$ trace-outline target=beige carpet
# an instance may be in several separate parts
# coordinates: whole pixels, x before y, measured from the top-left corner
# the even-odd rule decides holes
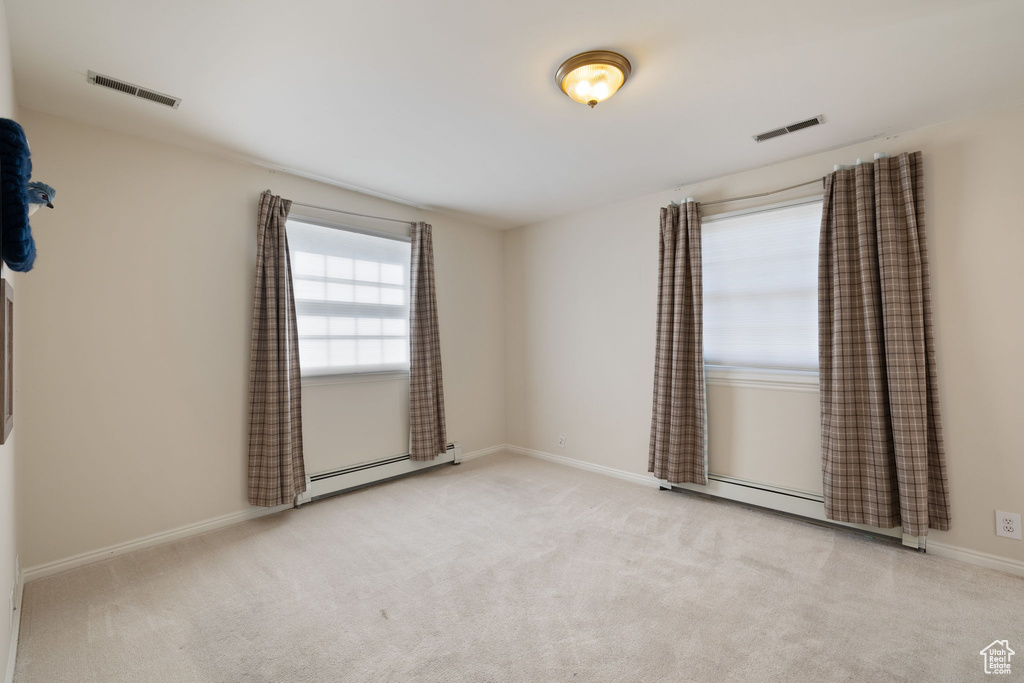
[[[1024,675],[1024,580],[726,503],[654,489],[514,455],[495,455],[67,572],[26,585],[16,676],[17,683],[434,681],[446,683],[516,681],[983,681],[981,649],[996,639],[1007,639],[1020,655],[1011,679]]]

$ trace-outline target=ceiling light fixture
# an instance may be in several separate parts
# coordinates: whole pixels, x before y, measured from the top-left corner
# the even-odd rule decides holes
[[[556,72],[555,79],[561,90],[574,101],[588,105],[592,108],[601,102],[611,97],[627,80],[631,72],[630,62],[623,56],[615,52],[598,50],[578,54],[565,61]]]

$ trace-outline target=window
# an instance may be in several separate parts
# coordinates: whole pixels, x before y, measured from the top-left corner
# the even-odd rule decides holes
[[[714,217],[704,220],[702,241],[704,308],[704,356],[707,365],[780,370],[818,371],[817,288],[817,265],[822,202],[818,200]]]
[[[409,339],[408,335],[410,244],[407,238],[365,233],[290,219],[287,226],[297,316],[301,373],[304,377],[379,372],[409,372]]]

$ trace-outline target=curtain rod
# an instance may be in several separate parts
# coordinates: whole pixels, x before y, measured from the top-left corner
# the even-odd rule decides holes
[[[314,205],[293,201],[291,204],[313,209],[337,213],[360,217],[387,221],[415,226],[415,222],[372,215],[353,212]]]
[[[702,206],[712,205],[744,200],[763,197],[779,193],[820,182],[824,182],[824,177],[783,188],[760,193],[717,200],[706,202],[701,202]],[[888,157],[885,153],[876,152],[873,156],[875,161]],[[853,166],[847,166],[835,165],[834,171],[847,170],[855,167]],[[856,165],[864,163],[862,159],[858,157]]]
[[[778,189],[750,195],[727,198],[713,201],[701,202],[702,206],[712,205],[731,202],[763,197],[779,193],[809,185],[822,182],[823,178],[818,178],[806,182]]]

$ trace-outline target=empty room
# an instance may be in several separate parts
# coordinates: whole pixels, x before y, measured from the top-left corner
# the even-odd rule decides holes
[[[1024,38],[1021,0],[680,0],[524,2],[292,0],[0,0],[0,588],[9,598],[0,626],[0,674],[7,683],[571,683],[977,681],[1024,676]]]

